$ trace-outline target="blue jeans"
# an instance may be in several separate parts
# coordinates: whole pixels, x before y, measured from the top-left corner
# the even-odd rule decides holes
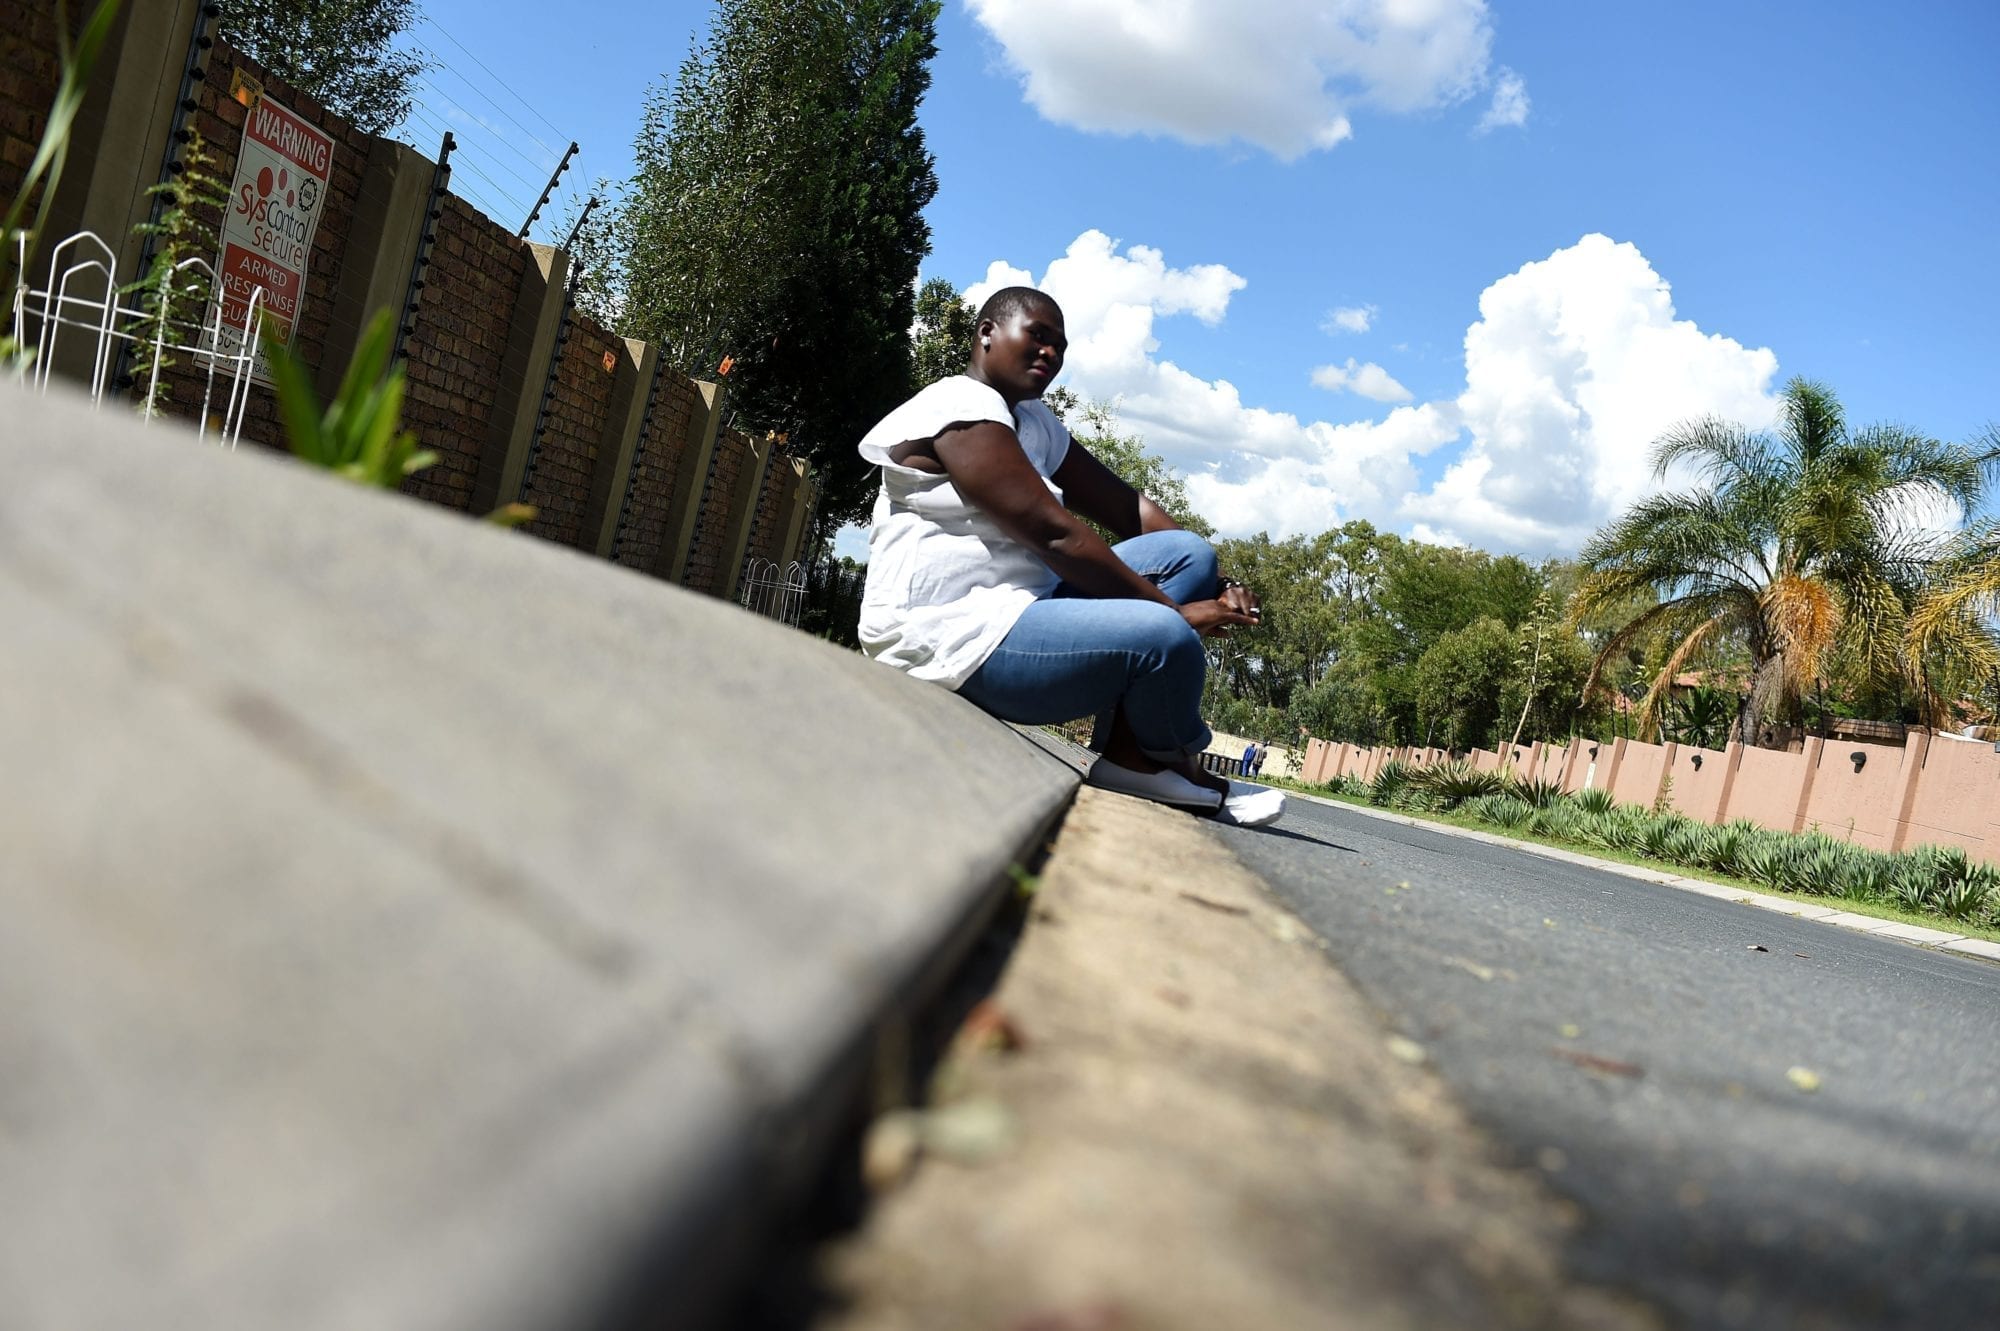
[[[1048,598],[1030,605],[980,669],[959,688],[958,694],[1001,719],[1022,724],[1051,724],[1090,715],[1099,717],[1098,746],[1104,741],[1106,717],[1120,705],[1142,751],[1158,761],[1170,762],[1202,753],[1212,737],[1199,712],[1207,659],[1200,638],[1175,609],[1146,600],[1087,598],[1064,582]],[[1180,605],[1220,594],[1216,555],[1206,540],[1190,532],[1173,530],[1146,534],[1113,546],[1115,554]]]

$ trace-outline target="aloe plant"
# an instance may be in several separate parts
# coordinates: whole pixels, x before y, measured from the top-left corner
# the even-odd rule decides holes
[[[1564,798],[1560,784],[1556,781],[1521,778],[1515,778],[1508,783],[1508,792],[1514,797],[1536,808],[1548,807]]]
[[[1387,807],[1396,802],[1398,796],[1403,794],[1410,782],[1411,770],[1407,765],[1399,761],[1392,760],[1383,764],[1369,785],[1368,796],[1370,803],[1378,807]]]
[[[418,449],[415,435],[399,427],[406,384],[402,365],[389,368],[394,324],[386,308],[371,321],[333,399],[322,412],[304,368],[266,325],[261,339],[292,450],[300,459],[372,487],[396,488],[407,476],[434,464],[438,454]]]
[[[1498,794],[1506,787],[1506,781],[1498,772],[1482,771],[1463,761],[1453,761],[1415,771],[1410,778],[1410,785],[1425,796],[1433,807],[1449,810],[1468,800]]]
[[[1583,812],[1594,815],[1608,814],[1614,808],[1614,800],[1609,790],[1601,788],[1590,788],[1577,792],[1573,797],[1574,803]]]

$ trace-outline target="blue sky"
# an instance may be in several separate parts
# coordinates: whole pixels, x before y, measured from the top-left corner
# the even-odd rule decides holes
[[[1052,289],[1070,313],[1073,387],[1118,402],[1121,419],[1188,475],[1195,502],[1229,534],[1312,531],[1357,515],[1394,530],[1535,554],[1562,551],[1648,488],[1646,444],[1673,421],[1710,412],[1761,425],[1785,379],[1800,373],[1831,383],[1857,423],[1886,420],[1959,441],[2000,420],[2000,263],[1994,242],[2000,102],[1989,73],[2000,44],[2000,6],[1970,2],[1887,9],[1856,3],[1525,4],[1498,0],[1189,0],[1171,7],[1143,0],[947,0],[924,122],[941,180],[926,271],[974,292],[1023,275]],[[523,210],[564,142],[582,142],[575,182],[627,174],[642,96],[683,60],[712,7],[602,0],[564,27],[524,0],[427,0],[416,36],[445,62],[412,137],[454,124],[495,211]]]

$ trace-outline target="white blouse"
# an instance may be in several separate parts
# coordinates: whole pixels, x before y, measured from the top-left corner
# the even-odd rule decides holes
[[[1024,401],[1011,410],[996,390],[963,374],[933,383],[883,419],[858,445],[862,457],[882,468],[882,486],[874,509],[867,577],[859,623],[861,649],[872,658],[954,690],[977,671],[1028,605],[1049,595],[1060,580],[1032,551],[1002,533],[985,513],[962,497],[947,476],[919,471],[890,461],[889,450],[909,440],[931,440],[950,426],[993,420],[1013,429],[1025,455],[1060,503],[1062,492],[1050,479],[1066,457],[1071,435],[1054,413],[1039,400]]]

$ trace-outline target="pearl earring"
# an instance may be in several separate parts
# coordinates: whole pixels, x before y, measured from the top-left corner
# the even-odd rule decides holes
[[[991,345],[990,339],[987,339],[982,342],[983,349],[990,351]]]

